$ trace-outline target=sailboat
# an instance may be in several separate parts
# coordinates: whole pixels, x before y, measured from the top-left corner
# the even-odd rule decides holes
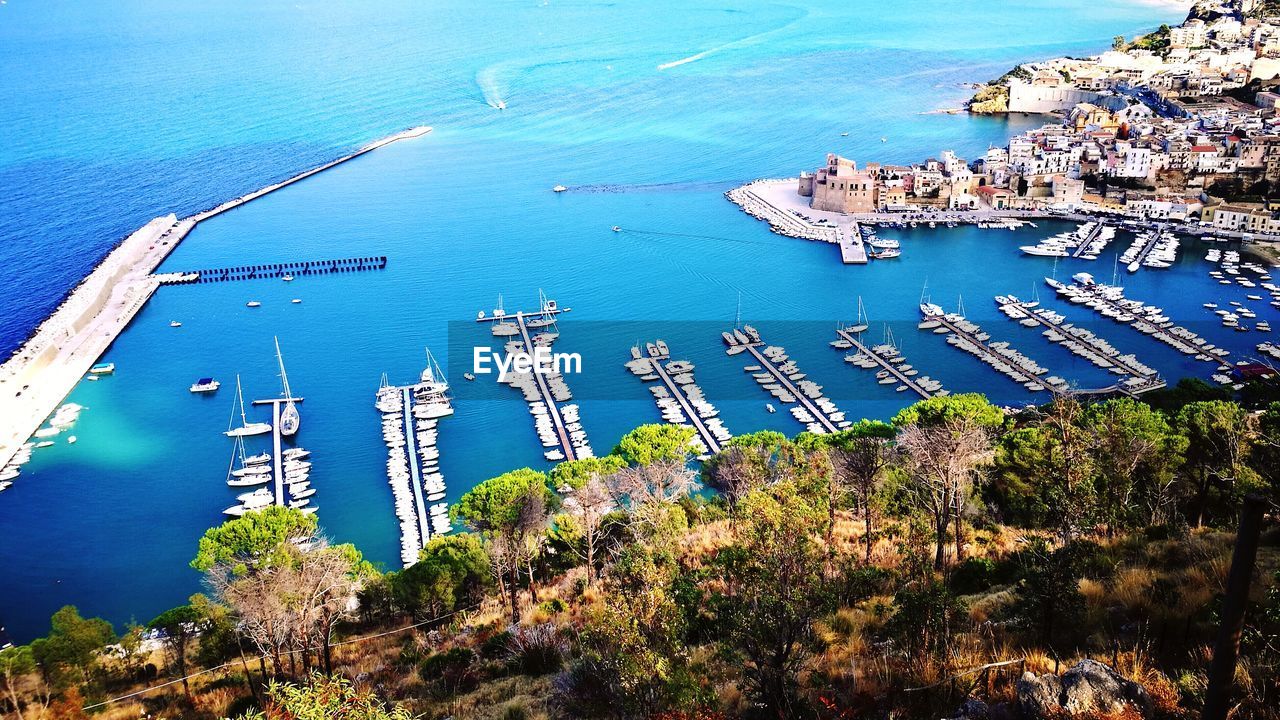
[[[427,347],[426,352],[426,365],[421,375],[421,381],[414,389],[415,400],[414,417],[420,420],[429,420],[453,415],[453,409],[447,394],[449,387],[445,375]]]
[[[272,480],[270,467],[265,465],[250,465],[246,463],[246,458],[242,437],[236,436],[232,456],[228,469],[226,481],[230,487],[248,487],[264,484]],[[236,468],[236,460],[239,460],[240,468]]]
[[[862,296],[859,296],[857,306],[857,318],[854,325],[845,328],[848,332],[860,333],[866,330],[869,326],[867,315],[864,308]]]
[[[277,337],[275,339],[275,345],[286,402],[279,419],[280,425],[280,431],[283,436],[293,436],[300,427],[300,415],[292,397]]]
[[[236,406],[233,404],[232,416],[229,422],[229,429],[224,434],[230,437],[240,437],[264,434],[272,430],[271,423],[257,422],[251,423],[247,421],[240,378],[237,374],[237,400],[242,423],[241,427],[232,427]]]

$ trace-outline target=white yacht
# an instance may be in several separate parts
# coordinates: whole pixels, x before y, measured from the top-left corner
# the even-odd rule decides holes
[[[220,382],[210,377],[205,377],[199,379],[189,387],[190,393],[204,393],[215,392],[220,386]]]
[[[300,416],[296,404],[293,400],[277,338],[275,338],[275,346],[286,403],[280,414],[280,433],[284,436],[293,436],[300,427]]]

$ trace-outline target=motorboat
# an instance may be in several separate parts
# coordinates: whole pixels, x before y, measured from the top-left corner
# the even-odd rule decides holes
[[[189,387],[190,393],[206,393],[215,392],[220,386],[220,382],[211,377],[205,377],[199,379]]]
[[[99,363],[94,365],[90,368],[89,372],[94,375],[111,374],[115,371],[115,363]]]
[[[246,306],[252,308],[256,308],[261,306],[261,302],[255,300],[253,301],[246,302]]]
[[[181,327],[182,323],[180,321],[174,320],[169,323],[169,326],[174,328]]]

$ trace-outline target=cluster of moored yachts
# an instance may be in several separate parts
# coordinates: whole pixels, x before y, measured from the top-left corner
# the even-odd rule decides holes
[[[961,313],[947,313],[938,305],[922,301],[920,308],[923,319],[919,325],[920,329],[929,329],[936,333],[947,333],[947,343],[978,358],[998,372],[1021,384],[1034,393],[1049,388],[1063,392],[1068,389],[1068,382],[1057,376],[1042,377],[1048,370],[1003,341],[989,342],[991,336],[978,325],[964,317]]]
[[[528,404],[546,460],[559,461],[566,459],[552,412],[558,412],[576,459],[595,457],[581,423],[578,404],[567,404],[552,408],[547,401],[540,383],[544,383],[552,401],[562,403],[572,400],[572,394],[559,367],[542,367],[538,372],[526,372],[508,371],[504,380],[510,386],[520,391]],[[532,358],[537,348],[549,348],[559,334],[552,331],[538,332],[530,338],[534,348],[527,349],[522,338],[511,339],[503,346],[509,357],[527,353]],[[498,322],[492,328],[494,335],[515,334],[520,331],[515,323]],[[554,324],[554,319],[537,317],[525,321],[527,327],[540,329]],[[509,333],[504,329],[508,325],[516,329],[516,333]]]
[[[1249,262],[1241,263],[1239,253],[1231,250],[1223,251],[1211,247],[1205,257],[1206,261],[1220,265],[1220,269],[1209,271],[1210,276],[1223,285],[1237,284],[1248,289],[1259,287],[1269,293],[1271,306],[1280,310],[1280,287],[1273,283],[1269,270],[1260,264]],[[1257,314],[1241,301],[1229,301],[1229,308],[1220,308],[1216,302],[1204,303],[1204,307],[1219,316],[1223,325],[1238,331],[1246,331],[1251,329],[1243,320],[1256,320]],[[1264,332],[1271,332],[1269,321],[1261,320],[1254,324],[1253,329]],[[1265,298],[1259,294],[1247,294],[1245,299],[1260,303]],[[1259,351],[1270,354],[1259,345]]]
[[[1132,354],[1123,354],[1106,340],[1091,331],[1066,322],[1066,317],[1060,313],[1038,306],[1038,301],[1022,302],[1016,296],[996,296],[996,301],[1000,309],[1005,315],[1026,327],[1046,326],[1043,336],[1051,342],[1061,344],[1073,353],[1099,367],[1119,375],[1131,375],[1141,377],[1153,377],[1157,375],[1157,371],[1141,362]]]
[[[1153,230],[1138,232],[1130,246],[1119,256],[1119,263],[1125,265],[1128,272],[1133,273],[1141,267],[1160,269],[1168,269],[1176,260],[1179,247],[1179,239],[1173,234],[1165,231]]]
[[[307,514],[316,514],[317,508],[310,503],[315,491],[310,484],[310,452],[300,447],[281,448],[279,461],[274,463],[272,453],[266,452],[251,456],[246,454],[244,438],[275,433],[281,438],[291,438],[299,431],[301,419],[289,382],[277,339],[275,347],[283,389],[281,400],[261,401],[281,408],[278,414],[278,427],[266,422],[248,420],[240,376],[236,381],[237,392],[225,435],[234,439],[231,461],[226,482],[230,487],[256,487],[258,489],[238,494],[237,503],[224,510],[224,514],[236,517],[277,504],[283,504]],[[239,427],[235,423],[237,411],[241,421]],[[208,377],[201,380],[218,384]]]
[[[21,446],[10,461],[0,469],[0,493],[9,488],[21,473],[21,467],[31,460],[33,451],[53,446],[55,437],[71,427],[78,419],[84,407],[75,403],[66,403],[59,407],[48,421],[48,425],[37,430],[32,439]],[[76,436],[70,434],[66,440],[68,444],[74,444],[77,440]]]
[[[891,238],[879,238],[874,227],[864,224],[860,229],[863,241],[872,249],[868,252],[868,256],[875,259],[890,259],[900,257],[901,253],[899,240]]]
[[[822,386],[808,378],[788,356],[783,347],[770,345],[759,350],[759,355],[768,366],[750,364],[744,368],[761,387],[782,403],[788,405],[790,413],[811,432],[818,433],[826,432],[826,428],[808,407],[813,407],[833,426],[839,428],[849,427],[852,423],[822,392]],[[722,337],[727,347],[726,354],[735,355],[764,344],[758,331],[750,325],[745,325],[740,329],[722,333]],[[807,399],[809,403],[798,403],[797,392]],[[770,412],[774,412],[773,405],[767,405]]]
[[[244,456],[242,440],[237,436],[237,446],[239,450],[239,467],[232,469],[227,484],[233,488],[259,486],[254,490],[237,495],[237,503],[223,511],[227,515],[238,517],[250,512],[264,509],[276,503],[275,491],[267,486],[275,480],[271,453],[265,452],[251,456]],[[311,464],[308,459],[310,452],[302,448],[295,447],[282,450],[280,467],[281,481],[287,495],[287,506],[299,510],[305,514],[315,514],[318,508],[310,505],[310,499],[316,492],[310,485],[309,475]]]
[[[896,391],[903,392],[910,388],[901,378],[907,378],[920,389],[932,395],[943,396],[950,393],[942,387],[942,383],[925,375],[919,375],[919,371],[909,364],[893,342],[891,333],[886,325],[884,342],[844,356],[844,361],[864,369],[873,370],[880,368],[876,373],[877,382],[882,385],[897,385]],[[856,324],[842,328],[843,334],[830,344],[834,349],[843,350],[854,348],[853,344],[843,333],[859,333],[866,330],[868,325],[860,319]]]
[[[1218,363],[1218,372],[1211,377],[1221,384],[1233,383],[1230,374],[1232,368],[1228,363],[1229,351],[1211,344],[1204,338],[1184,327],[1176,325],[1165,315],[1162,309],[1124,296],[1123,288],[1095,283],[1086,272],[1073,277],[1074,283],[1070,285],[1048,278],[1046,282],[1059,294],[1070,302],[1087,306],[1105,317],[1129,326],[1170,346],[1182,353],[1201,361]]]
[[[1036,256],[1055,257],[1074,257],[1087,260],[1095,260],[1114,238],[1116,233],[1116,228],[1094,221],[1082,224],[1073,230],[1060,233],[1044,239],[1034,245],[1023,246],[1019,249],[1025,254]]]
[[[719,443],[730,440],[731,435],[718,416],[719,412],[706,398],[701,388],[696,383],[693,375],[694,363],[684,360],[670,360],[669,347],[662,339],[646,344],[644,354],[638,345],[631,348],[631,360],[626,363],[626,367],[644,382],[660,381],[664,372],[674,387],[669,388],[665,382],[650,385],[649,389],[664,420],[673,425],[688,426],[690,422],[688,415],[690,409]],[[699,455],[711,452],[700,436],[694,441]]]
[[[415,563],[424,544],[433,535],[443,535],[452,531],[446,499],[446,485],[439,465],[438,420],[453,414],[453,409],[447,393],[449,387],[439,367],[428,351],[428,362],[417,384],[405,388],[388,385],[385,374],[374,404],[382,415],[382,434],[388,449],[387,471],[401,532],[401,560],[406,567]]]

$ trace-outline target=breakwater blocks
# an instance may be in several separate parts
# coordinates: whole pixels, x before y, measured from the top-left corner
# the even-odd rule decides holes
[[[160,280],[162,284],[190,284],[267,279],[275,279],[349,272],[359,272],[386,269],[387,256],[370,256],[353,258],[288,262],[190,271],[168,274]]]

